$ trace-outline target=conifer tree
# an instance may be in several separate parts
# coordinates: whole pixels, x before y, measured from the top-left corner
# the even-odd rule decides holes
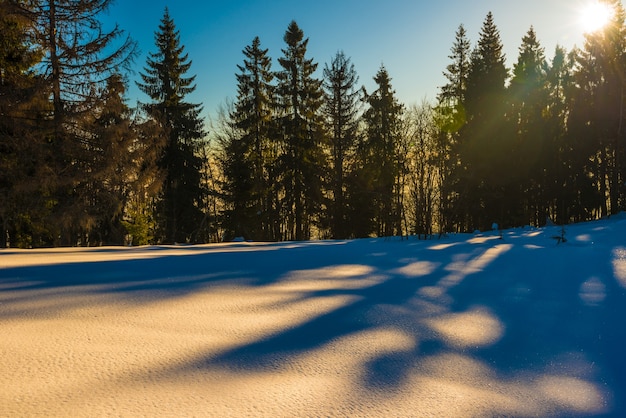
[[[549,215],[547,201],[543,185],[547,181],[545,174],[551,161],[545,113],[548,106],[547,67],[544,51],[537,38],[532,26],[522,40],[517,61],[513,69],[513,75],[509,88],[510,107],[507,115],[511,124],[511,131],[514,136],[510,149],[509,167],[511,186],[507,197],[507,201],[514,225],[528,224],[537,225],[542,224]],[[525,213],[513,213],[519,210]]]
[[[268,50],[261,48],[260,40],[257,36],[243,51],[245,57],[242,65],[238,65],[238,96],[231,118],[240,136],[227,144],[225,150],[228,155],[226,162],[227,183],[225,188],[232,207],[227,217],[230,221],[228,228],[232,230],[236,236],[244,236],[249,239],[260,240],[273,240],[278,238],[278,197],[271,183],[275,181],[275,161],[277,157],[276,143],[271,137],[273,110],[273,87],[271,83],[274,76],[271,70],[271,60],[268,55]]]
[[[327,64],[324,69],[324,82],[323,86],[325,95],[324,113],[329,133],[330,162],[329,175],[330,188],[332,196],[328,204],[329,210],[330,228],[331,238],[348,238],[347,221],[346,180],[351,161],[353,158],[358,132],[359,114],[361,106],[362,94],[357,85],[358,77],[355,69],[349,58],[342,52],[338,52],[332,60],[330,66]]]
[[[362,202],[355,210],[360,210],[367,207],[373,208],[373,219],[374,233],[379,236],[402,235],[403,206],[402,208],[403,185],[399,181],[405,167],[402,165],[403,156],[398,152],[402,133],[402,121],[403,107],[396,98],[387,69],[383,65],[374,78],[377,85],[377,90],[367,96],[368,107],[364,115],[364,119],[366,126],[366,136],[365,143],[361,146],[360,155],[362,171],[356,175],[360,176],[366,181],[364,195],[369,202]]]
[[[438,98],[439,103],[450,107],[463,106],[465,102],[465,96],[467,88],[467,81],[469,72],[471,48],[464,25],[460,25],[455,35],[455,41],[451,49],[451,54],[449,58],[452,62],[447,66],[444,75],[448,81],[447,85],[442,86]]]
[[[489,12],[482,26],[477,46],[472,52],[470,60],[470,66],[467,81],[466,100],[469,119],[486,118],[496,105],[501,105],[504,99],[505,84],[508,74],[505,65],[505,57],[499,31],[494,21],[493,14]]]
[[[127,234],[125,244],[136,245],[155,244],[157,235],[157,228],[153,202],[160,192],[165,178],[163,170],[159,166],[159,159],[166,142],[163,130],[154,120],[137,117],[132,118],[131,125],[134,140],[132,146],[127,150],[128,154],[126,163],[130,162],[130,169],[126,169],[129,175],[125,183],[125,192],[123,196],[123,218],[121,222]]]
[[[32,35],[35,28],[28,16],[28,12],[19,1],[0,1],[0,108],[0,248],[10,246],[29,247],[40,244],[36,235],[41,235],[46,226],[44,220],[48,213],[42,191],[46,169],[42,155],[46,149],[45,131],[41,129],[41,119],[50,111],[43,79],[31,70],[41,60],[41,50],[34,42]]]
[[[550,208],[549,216],[555,223],[564,224],[568,218],[567,201],[574,201],[573,191],[568,180],[567,157],[571,145],[568,139],[567,126],[573,82],[572,72],[574,62],[563,47],[557,46],[552,60],[546,72],[547,106],[545,110],[546,124],[546,138],[547,156],[545,174],[546,180],[544,186],[548,203]]]
[[[207,192],[201,182],[202,159],[198,155],[205,134],[200,113],[202,109],[200,105],[187,102],[185,98],[195,90],[195,76],[186,77],[192,63],[180,42],[180,33],[166,8],[155,37],[157,51],[149,54],[146,67],[141,75],[142,82],[137,83],[139,89],[152,100],[143,106],[145,112],[159,124],[164,132],[167,140],[159,160],[159,166],[165,176],[160,197],[157,202],[158,241],[164,243],[187,242],[195,242],[200,235],[198,229],[204,216],[200,210]]]
[[[223,180],[220,185],[225,206],[222,212],[222,220],[221,225],[224,230],[223,239],[231,240],[237,237],[243,237],[247,239],[259,239],[255,235],[257,226],[255,212],[254,188],[255,182],[253,160],[251,153],[250,143],[246,142],[246,136],[230,119],[222,122],[231,125],[226,133],[216,134],[218,145],[218,161],[222,170]]]
[[[440,188],[439,199],[439,221],[441,230],[452,230],[454,221],[459,215],[455,216],[453,208],[454,200],[458,194],[458,178],[452,174],[459,165],[459,136],[467,120],[466,101],[466,94],[470,64],[471,46],[464,26],[460,25],[457,29],[449,58],[451,62],[446,68],[444,75],[449,82],[440,88],[437,107],[434,114],[438,128],[436,145],[437,151],[435,157],[437,162]]]
[[[459,139],[459,149],[460,163],[454,175],[458,198],[455,204],[458,212],[465,212],[465,219],[459,219],[463,229],[488,229],[493,222],[502,219],[505,215],[502,205],[504,201],[504,190],[507,181],[506,170],[506,157],[509,153],[504,121],[506,104],[505,87],[507,72],[500,34],[494,22],[493,15],[489,12],[483,24],[477,46],[472,52],[468,76],[465,103],[467,122]]]
[[[101,157],[99,148],[92,143],[93,136],[89,126],[89,116],[101,106],[96,92],[105,87],[109,78],[129,68],[135,55],[135,43],[117,26],[110,31],[105,31],[99,17],[111,5],[111,0],[41,0],[29,2],[20,2],[20,7],[34,23],[32,35],[34,44],[41,49],[42,59],[35,69],[42,74],[51,98],[51,108],[48,118],[39,118],[39,127],[46,130],[45,135],[47,142],[41,160],[47,167],[47,176],[42,182],[40,193],[47,200],[46,205],[51,211],[45,223],[53,229],[43,244],[75,245],[80,236],[87,236],[94,224],[94,218],[87,208],[91,193],[90,184],[93,173],[90,169],[90,162]]]
[[[312,229],[319,215],[322,198],[321,169],[324,157],[321,146],[324,136],[320,110],[323,103],[322,81],[312,77],[318,65],[311,59],[306,57],[308,38],[304,39],[304,34],[295,21],[291,21],[284,36],[286,47],[282,50],[283,56],[278,61],[282,69],[277,72],[276,101],[279,118],[279,124],[282,128],[282,142],[283,151],[278,162],[284,193],[283,206],[286,222],[285,239],[305,240],[311,237]]]
[[[41,43],[45,49],[45,58],[46,72],[50,79],[55,120],[57,125],[63,123],[63,119],[68,113],[79,111],[90,97],[94,87],[105,85],[110,75],[129,69],[136,52],[136,43],[117,25],[109,32],[104,32],[98,16],[110,7],[112,0],[42,0],[35,3],[35,12],[40,30]],[[120,45],[115,44],[119,38],[124,38]]]

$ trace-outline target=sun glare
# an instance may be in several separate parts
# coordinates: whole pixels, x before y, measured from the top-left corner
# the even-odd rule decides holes
[[[594,32],[601,29],[608,23],[612,16],[613,12],[612,8],[607,4],[601,1],[595,0],[583,7],[580,14],[580,21],[583,28],[586,33]]]

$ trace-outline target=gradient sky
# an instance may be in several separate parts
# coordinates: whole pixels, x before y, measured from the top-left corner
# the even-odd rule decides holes
[[[321,78],[323,66],[329,62],[339,49],[352,59],[362,85],[371,90],[375,87],[372,79],[382,64],[387,68],[400,101],[408,105],[437,98],[438,88],[446,82],[442,73],[450,62],[449,56],[458,26],[464,23],[473,46],[478,39],[480,30],[488,11],[492,11],[504,45],[508,69],[515,63],[522,38],[532,25],[550,60],[558,43],[570,50],[574,45],[583,46],[583,27],[580,21],[581,10],[592,0],[433,0],[429,1],[415,0],[244,0],[240,1],[142,0],[117,0],[104,18],[107,23],[116,22],[138,42],[141,53],[135,64],[136,72],[129,93],[130,104],[134,105],[137,100],[148,100],[133,85],[146,63],[147,52],[155,52],[154,36],[166,6],[180,31],[181,41],[193,62],[189,75],[197,75],[197,90],[188,100],[204,104],[204,116],[215,115],[218,106],[236,95],[236,66],[243,61],[242,51],[257,35],[273,60],[273,70],[278,68],[277,58],[282,56],[283,36],[290,21],[295,19],[309,40],[308,56],[319,63],[317,76]]]

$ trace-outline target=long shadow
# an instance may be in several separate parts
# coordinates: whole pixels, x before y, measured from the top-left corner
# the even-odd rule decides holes
[[[429,316],[413,303],[421,298],[420,290],[437,285],[451,273],[446,268],[456,262],[459,254],[472,258],[492,248],[497,242],[474,245],[465,243],[440,252],[435,257],[442,265],[427,274],[417,277],[407,277],[397,272],[410,260],[430,260],[429,244],[389,242],[385,255],[368,252],[381,250],[380,244],[370,248],[365,241],[351,244],[299,245],[274,248],[272,254],[263,251],[213,253],[157,257],[148,259],[0,269],[0,283],[3,289],[22,291],[79,289],[147,302],[154,302],[187,294],[233,280],[244,286],[261,288],[283,280],[295,271],[349,264],[370,266],[373,274],[384,278],[369,287],[353,289],[336,288],[298,292],[302,300],[334,296],[352,297],[352,302],[273,335],[219,354],[208,354],[187,365],[172,367],[171,373],[187,373],[215,367],[247,371],[272,371],[300,355],[311,352],[341,338],[382,327],[398,329],[420,341],[416,348],[381,354],[364,365],[363,386],[392,391],[401,386],[414,371],[412,367],[425,357],[446,352],[462,352],[488,365],[500,379],[512,379],[530,373],[581,377],[613,392],[611,413],[626,412],[626,359],[622,352],[626,338],[625,327],[618,325],[626,315],[626,296],[613,275],[610,252],[589,259],[580,248],[581,260],[592,259],[600,264],[584,266],[578,261],[562,265],[554,264],[553,259],[564,260],[557,252],[563,248],[547,248],[535,252],[515,243],[509,252],[495,259],[481,271],[473,273],[446,290],[449,299],[435,301],[452,314],[466,312],[476,306],[486,307],[502,324],[504,331],[501,339],[488,346],[459,348],[450,346],[441,337],[423,338],[425,327],[419,320]],[[586,301],[581,295],[581,285],[594,276],[604,284],[604,290]],[[21,277],[29,281],[21,286]],[[351,245],[360,246],[358,253]]]
[[[615,278],[612,268],[611,251],[604,248],[561,246],[536,252],[514,248],[520,253],[514,255],[515,264],[507,256],[496,260],[489,267],[489,274],[480,274],[450,290],[454,302],[451,309],[461,312],[476,304],[488,307],[500,320],[506,329],[503,337],[495,344],[475,350],[473,356],[492,366],[501,377],[512,378],[523,370],[584,379],[612,392],[610,415],[619,416],[626,412],[626,357],[623,350],[626,344],[626,329],[622,322],[626,316],[626,293]],[[566,260],[560,251],[571,251],[573,256]],[[589,252],[597,251],[591,258]]]
[[[205,248],[183,248],[183,254],[160,254],[159,247],[144,258],[118,259],[107,261],[69,262],[55,264],[0,268],[0,319],[27,314],[32,303],[46,299],[51,301],[45,314],[59,312],[73,307],[53,302],[60,295],[68,296],[99,295],[108,296],[106,303],[117,300],[138,303],[154,303],[170,298],[181,297],[214,286],[235,281],[240,286],[264,286],[274,282],[290,271],[317,267],[318,258],[313,255],[323,252],[331,252],[323,257],[340,262],[340,256],[333,257],[333,252],[326,249],[335,246],[341,247],[342,242],[318,244],[268,245],[264,251],[250,251],[246,248],[236,252],[237,246],[230,246],[222,251],[219,247],[207,252]],[[268,262],[278,260],[282,262]]]
[[[434,283],[438,279],[434,276],[409,281],[404,277],[392,276],[381,283],[368,288],[355,290],[327,290],[307,293],[304,297],[308,299],[329,296],[356,296],[356,301],[315,318],[299,326],[242,347],[227,352],[215,358],[209,358],[203,366],[214,365],[237,369],[263,370],[275,368],[276,364],[294,356],[319,348],[336,339],[384,325],[402,327],[402,319],[394,316],[387,317],[383,324],[368,320],[368,314],[374,307],[384,305],[403,306],[409,301],[420,287]],[[389,380],[403,380],[399,369],[398,375]]]
[[[173,289],[177,286],[162,282],[158,279],[188,277],[207,274],[225,275],[245,271],[248,276],[255,277],[255,284],[262,285],[277,279],[276,274],[298,268],[311,268],[315,265],[316,257],[298,257],[297,253],[305,250],[309,253],[325,247],[314,248],[303,244],[294,248],[288,246],[278,247],[271,250],[290,254],[279,264],[267,264],[268,253],[264,251],[239,252],[235,251],[219,251],[203,252],[198,248],[199,254],[156,254],[145,258],[119,259],[104,261],[70,262],[54,264],[0,268],[0,284],[4,289],[18,291],[62,287],[104,285],[110,285],[110,290],[123,292],[127,290],[126,285],[131,282],[134,290],[149,290],[162,285],[167,289]],[[136,287],[135,282],[146,281],[146,288]],[[154,251],[170,249],[170,248],[153,247]],[[186,281],[177,282],[184,288]],[[272,253],[271,258],[282,258]],[[186,252],[190,250],[183,247]]]
[[[372,256],[386,258],[383,262],[377,259],[371,275],[385,275],[385,279],[369,287],[354,289],[335,289],[306,292],[300,296],[300,300],[332,296],[346,296],[354,298],[353,302],[323,314],[295,327],[243,346],[237,347],[216,356],[210,355],[173,372],[184,373],[200,369],[216,367],[234,370],[267,371],[277,370],[280,366],[299,356],[313,351],[341,338],[380,328],[400,330],[416,338],[421,337],[421,326],[415,323],[414,310],[410,305],[421,288],[434,285],[450,273],[439,268],[427,275],[410,278],[398,273],[398,269],[407,265],[406,258],[423,259],[427,256],[425,248],[430,244],[420,243],[414,247],[404,246],[401,253],[370,254],[357,260],[346,260],[345,256],[338,257],[345,262],[365,265],[372,260]],[[366,366],[363,384],[367,387],[392,390],[401,386],[411,372],[409,365],[413,364],[421,357],[437,353],[445,349],[440,340],[432,339],[419,344],[419,349],[383,354]],[[475,246],[467,246],[468,252],[476,252]],[[404,307],[406,310],[395,311],[394,307]],[[387,314],[381,316],[381,310]],[[459,254],[456,249],[453,255]]]
[[[439,337],[422,339],[415,349],[394,351],[381,354],[364,365],[363,386],[392,391],[402,386],[421,359],[443,353],[457,352],[488,365],[498,380],[514,381],[523,376],[560,376],[584,379],[602,390],[607,389],[614,395],[606,409],[612,414],[624,412],[626,380],[625,357],[621,352],[626,341],[626,333],[623,327],[616,328],[616,317],[626,318],[626,306],[624,292],[613,279],[610,255],[591,258],[600,261],[602,265],[588,265],[586,270],[580,268],[580,262],[563,265],[550,264],[555,250],[548,248],[536,253],[515,243],[511,251],[495,259],[481,271],[472,273],[446,291],[453,302],[447,307],[450,314],[466,312],[476,306],[487,308],[502,324],[504,331],[501,338],[491,345],[462,348],[451,346]],[[454,263],[461,250],[473,258],[499,242],[488,242],[480,245],[465,245],[439,257],[443,265],[426,276],[410,278],[394,273],[409,253],[405,252],[388,256],[384,271],[376,271],[388,277],[383,281],[366,289],[348,290],[338,289],[306,293],[303,298],[337,295],[354,296],[356,301],[277,334],[215,356],[209,355],[188,366],[190,370],[215,367],[251,371],[273,371],[302,354],[308,353],[342,337],[381,327],[401,329],[419,340],[427,332],[423,324],[414,322],[429,315],[413,305],[422,288],[436,285],[451,273],[444,268]],[[599,295],[586,302],[581,296],[581,287],[586,280],[598,274],[605,279],[605,297],[596,303]],[[381,307],[394,307],[382,310],[388,314],[381,319],[380,310],[376,312],[376,320],[370,322],[368,314]],[[428,259],[424,247],[416,247],[414,257]],[[573,277],[563,288],[563,274]]]

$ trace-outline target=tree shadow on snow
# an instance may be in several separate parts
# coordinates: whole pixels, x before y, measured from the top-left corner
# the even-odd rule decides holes
[[[368,287],[355,289],[328,289],[303,293],[301,299],[312,299],[330,296],[348,296],[352,302],[296,326],[217,355],[211,354],[177,371],[183,373],[215,367],[244,372],[269,372],[277,370],[303,355],[308,354],[346,337],[377,329],[396,329],[414,338],[415,346],[380,353],[364,363],[360,381],[365,389],[395,392],[422,368],[425,360],[454,353],[489,368],[493,381],[510,384],[521,383],[531,386],[541,379],[552,382],[585,380],[601,391],[605,405],[580,410],[555,402],[556,413],[571,415],[618,415],[626,410],[626,356],[622,355],[626,334],[620,321],[626,317],[625,291],[613,277],[610,252],[589,258],[584,253],[589,248],[573,249],[574,254],[580,251],[581,260],[593,260],[593,265],[569,261],[556,253],[564,248],[552,247],[539,251],[513,242],[504,252],[482,263],[475,263],[500,245],[500,241],[486,241],[456,249],[438,257],[441,262],[434,270],[417,277],[408,277],[400,272],[411,260],[428,259],[428,244],[419,244],[413,249],[407,244],[399,251],[392,242],[388,254],[371,254],[359,260],[351,260],[347,253],[338,258],[344,262],[365,264],[374,256],[382,256],[387,261],[371,263],[372,274],[382,275],[384,279]],[[479,324],[470,324],[468,334],[460,344],[457,332],[463,334],[464,320],[477,312]],[[438,321],[450,321],[458,328],[449,335],[437,328]],[[459,263],[459,253],[464,257],[466,271],[460,279],[454,272]],[[473,326],[477,332],[491,332],[487,327],[497,328],[483,340],[473,338]],[[443,287],[442,294],[428,293]],[[432,305],[444,310],[431,311]]]
[[[433,242],[379,242],[371,246],[369,241],[310,243],[270,245],[247,252],[245,246],[195,254],[154,256],[146,259],[24,267],[0,269],[0,288],[21,295],[13,300],[1,297],[3,317],[27,313],[20,307],[25,298],[53,298],[61,292],[102,295],[133,303],[153,303],[232,283],[247,289],[262,289],[290,281],[295,272],[308,272],[311,281],[325,268],[344,265],[363,266],[362,272],[349,279],[355,281],[377,278],[366,285],[353,287],[331,286],[319,289],[301,289],[280,303],[296,306],[301,302],[334,297],[345,297],[346,303],[295,325],[246,344],[218,353],[208,353],[184,365],[171,367],[170,374],[195,373],[204,369],[223,368],[236,372],[275,372],[296,359],[344,339],[377,330],[397,331],[415,343],[374,354],[361,365],[360,383],[365,390],[399,391],[409,379],[424,372],[426,360],[448,355],[461,356],[489,369],[493,381],[506,383],[543,376],[569,377],[590,382],[607,393],[606,408],[597,413],[619,414],[626,411],[626,357],[623,353],[626,332],[621,322],[626,316],[626,293],[614,277],[610,249],[587,247],[531,247],[519,242],[486,239],[452,245]],[[559,414],[584,415],[594,411],[576,411],[560,405]],[[424,260],[435,260],[423,269],[419,268]],[[570,260],[562,256],[562,250],[571,252]],[[57,310],[69,309],[68,305],[57,305]]]

